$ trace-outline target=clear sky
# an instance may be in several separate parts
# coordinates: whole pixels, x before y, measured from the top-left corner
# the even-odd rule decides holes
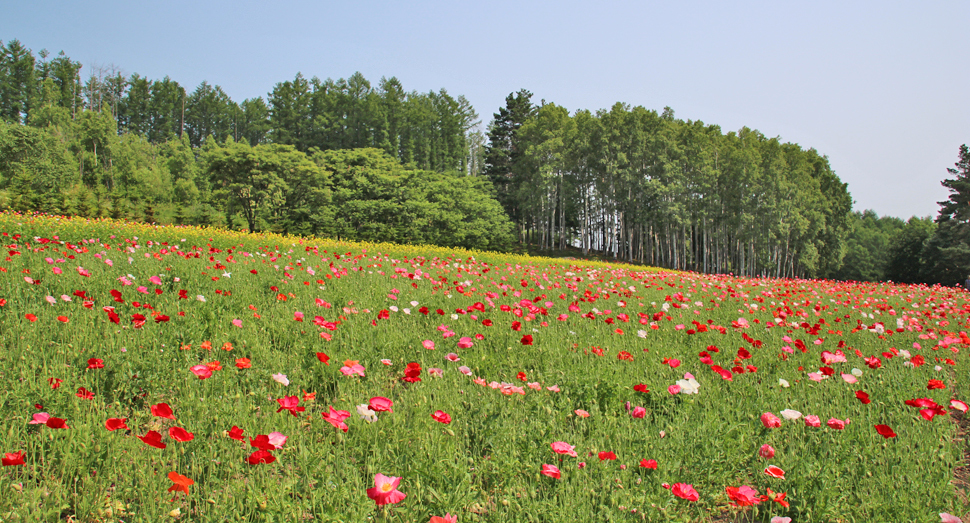
[[[486,125],[509,93],[525,87],[541,99],[575,110],[608,108],[617,101],[658,110],[670,105],[677,117],[720,125],[725,132],[747,126],[824,153],[853,196],[856,208],[899,217],[935,215],[947,192],[939,183],[957,160],[958,146],[970,142],[970,42],[967,38],[970,4],[967,0],[918,2],[870,1],[711,1],[456,1],[216,1],[0,0],[0,40],[17,39],[35,51],[63,52],[86,66],[114,64],[123,71],[157,79],[168,76],[191,90],[203,80],[219,85],[236,101],[267,94],[276,83],[295,77],[345,78],[359,70],[374,85],[383,76],[396,76],[407,90],[428,91],[443,88],[469,99]]]

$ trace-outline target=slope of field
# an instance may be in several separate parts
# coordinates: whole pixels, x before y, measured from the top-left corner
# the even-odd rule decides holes
[[[952,288],[741,278],[646,271],[633,267],[420,247],[354,244],[202,229],[1,214],[4,259],[0,263],[0,380],[0,453],[4,453],[0,521],[422,521],[449,515],[460,521],[939,521],[966,511],[951,481],[964,456],[954,420],[966,408],[969,294]]]

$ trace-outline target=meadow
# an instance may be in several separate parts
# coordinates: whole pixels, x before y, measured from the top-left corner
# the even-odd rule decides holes
[[[768,522],[956,521],[967,511],[964,419],[968,370],[968,293],[958,288],[747,278],[656,271],[633,266],[390,244],[359,244],[188,227],[163,227],[111,221],[0,214],[4,258],[0,264],[1,469],[0,521],[134,522],[139,521],[350,521],[569,522],[577,521]]]

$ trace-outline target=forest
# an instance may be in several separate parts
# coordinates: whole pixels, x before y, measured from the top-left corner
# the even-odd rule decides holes
[[[149,79],[114,66],[84,66],[63,53],[33,52],[15,39],[0,43],[0,208],[17,211],[122,218],[151,222],[207,225],[349,239],[600,257],[681,270],[757,276],[960,284],[970,272],[968,217],[970,154],[961,146],[957,163],[943,183],[952,193],[937,217],[900,219],[852,210],[852,197],[823,154],[746,127],[728,132],[706,122],[677,119],[669,106],[661,111],[620,103],[603,110],[571,110],[543,100],[536,104],[528,90],[511,93],[486,126],[466,98],[441,90],[424,93],[406,90],[394,76],[373,84],[359,73],[337,80],[302,76],[277,83],[263,96],[236,102],[219,86],[203,82],[191,91],[171,78]]]

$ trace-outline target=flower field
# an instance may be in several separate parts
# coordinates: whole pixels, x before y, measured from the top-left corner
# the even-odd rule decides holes
[[[951,288],[760,279],[646,271],[637,267],[386,244],[354,244],[193,228],[1,214],[3,259],[0,263],[0,313],[2,397],[0,521],[134,522],[139,521],[563,521],[953,522],[966,512],[965,421],[970,347],[967,292]]]

